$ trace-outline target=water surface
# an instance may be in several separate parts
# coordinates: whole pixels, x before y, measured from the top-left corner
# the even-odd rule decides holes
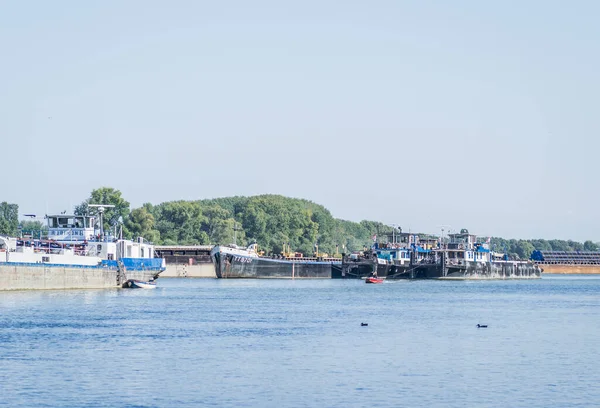
[[[157,290],[24,291],[0,293],[0,405],[14,407],[132,406],[147,407],[247,406],[252,407],[365,407],[419,406],[444,407],[600,407],[600,277],[547,275],[542,280],[496,281],[407,281],[370,285],[351,280],[257,280],[160,279]],[[477,323],[489,324],[487,329],[477,329]]]

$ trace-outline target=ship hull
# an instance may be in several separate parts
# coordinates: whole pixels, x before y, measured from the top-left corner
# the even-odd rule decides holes
[[[332,277],[332,267],[335,263],[331,262],[307,261],[291,261],[280,259],[275,259],[220,253],[216,253],[213,258],[217,278],[265,278],[288,279],[306,278],[311,279],[328,279]]]
[[[432,264],[428,263],[408,265],[377,265],[377,275],[388,280],[397,279],[530,279],[541,278],[542,270],[538,265],[528,262],[497,261],[499,262],[467,262],[460,265],[443,265],[438,263]],[[361,279],[372,275],[375,263],[368,261],[361,262],[345,262],[338,266],[333,267],[332,278],[357,279]]]
[[[372,276],[375,269],[378,277],[390,279],[400,279],[404,278],[409,268],[409,265],[394,265],[378,263],[377,264],[371,261],[359,261],[357,262],[350,262],[338,264],[332,266],[332,278],[337,279],[363,279]]]
[[[530,262],[516,261],[499,261],[495,262],[466,262],[465,265],[450,265],[446,267],[446,274],[441,278],[472,279],[530,279],[541,278],[542,270],[538,265]]]

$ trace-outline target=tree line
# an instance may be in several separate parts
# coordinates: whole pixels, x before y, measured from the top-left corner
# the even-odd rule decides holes
[[[129,238],[142,237],[158,245],[203,245],[235,243],[239,245],[248,245],[256,242],[261,250],[268,254],[279,254],[286,248],[312,256],[316,251],[331,255],[360,250],[370,246],[374,235],[384,241],[398,230],[379,222],[366,220],[355,222],[334,218],[325,207],[307,200],[274,195],[263,195],[247,197],[239,196],[191,201],[172,201],[155,205],[147,203],[138,208],[131,209],[130,203],[123,197],[120,191],[109,187],[102,187],[91,192],[90,196],[75,208],[75,215],[92,215],[98,210],[87,204],[103,204],[115,206],[106,209],[103,218],[103,229]],[[493,237],[490,242],[492,250],[509,254],[513,258],[528,259],[534,250],[581,251],[598,251],[599,245],[590,241],[582,243],[569,240],[518,240]],[[29,232],[33,236],[43,235],[44,227],[40,221],[18,220],[18,205],[2,202],[0,206],[0,234],[14,236]]]

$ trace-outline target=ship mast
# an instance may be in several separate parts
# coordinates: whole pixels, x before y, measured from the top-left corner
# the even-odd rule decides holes
[[[114,208],[115,206],[116,205],[96,204],[88,204],[88,207],[91,207],[98,208],[98,210],[100,221],[100,234],[102,239],[104,239],[103,219],[103,215],[105,208]]]

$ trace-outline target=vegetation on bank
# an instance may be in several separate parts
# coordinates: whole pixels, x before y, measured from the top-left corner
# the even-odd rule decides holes
[[[138,208],[132,209],[119,190],[108,187],[102,187],[91,192],[90,196],[75,208],[75,214],[93,214],[96,209],[87,204],[109,204],[115,207],[106,209],[103,222],[105,231],[117,231],[127,238],[142,236],[156,244],[169,245],[191,245],[236,243],[243,246],[257,241],[259,248],[268,253],[281,253],[286,245],[294,251],[310,256],[315,252],[333,254],[360,250],[371,245],[374,234],[383,239],[394,231],[393,227],[374,221],[353,222],[334,218],[326,208],[307,200],[286,197],[278,195],[240,196],[192,201],[173,201],[154,205],[147,203]],[[594,251],[599,249],[598,244],[588,241],[581,243],[569,240],[508,240],[494,237],[490,240],[492,249],[499,252],[506,252],[515,258],[528,259],[533,250]],[[16,236],[26,231],[40,230],[44,228],[40,221],[23,220],[19,223],[17,205],[4,202],[0,204],[0,234]]]

